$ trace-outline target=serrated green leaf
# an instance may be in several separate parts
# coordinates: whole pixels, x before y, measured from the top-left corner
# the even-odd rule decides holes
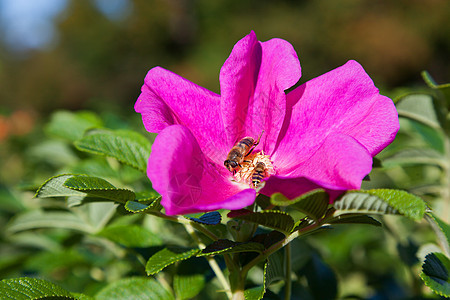
[[[414,148],[408,149],[401,150],[390,156],[383,159],[383,167],[391,167],[399,165],[416,165],[421,164],[432,165],[436,165],[445,168],[446,166],[446,162],[444,156],[436,150],[429,148]]]
[[[71,293],[65,290],[61,287],[45,280],[41,279],[23,277],[21,278],[5,279],[0,282],[0,294],[3,299],[25,300],[34,299],[40,299],[54,297],[61,297],[65,299],[75,299],[71,294]]]
[[[175,294],[178,297],[176,298],[182,300],[187,299],[191,299],[201,292],[205,284],[205,277],[201,274],[184,275],[180,275],[176,274],[174,277],[173,286]]]
[[[162,241],[160,237],[156,235],[144,228],[140,226],[136,225],[124,225],[120,226],[110,226],[105,228],[96,234],[112,241],[127,247],[145,247],[156,246],[161,245]]]
[[[428,94],[409,94],[402,97],[396,104],[397,109],[399,117],[404,117],[421,123],[430,127],[438,129],[440,128],[439,119],[437,114],[434,108],[433,99],[432,95]]]
[[[266,260],[263,271],[263,284],[259,286],[258,286],[248,289],[245,290],[244,293],[245,300],[261,300],[263,297],[265,293],[267,285],[266,283],[267,275],[268,261]]]
[[[85,193],[93,197],[98,197],[108,199],[122,203],[135,199],[135,195],[133,191],[127,189],[123,189],[117,188],[105,180],[97,177],[93,177],[85,175],[77,175],[69,178],[64,182],[64,186],[72,190],[73,190]]]
[[[136,277],[132,277],[119,280],[110,284],[97,293],[95,297],[96,300],[127,299],[140,300],[138,299],[146,300],[150,299],[155,300],[169,300],[174,299],[173,295],[168,291],[159,283],[155,279],[151,278]]]
[[[151,211],[159,211],[163,208],[161,204],[160,205],[161,199],[160,195],[159,197],[152,198],[147,200],[141,199],[138,201],[128,201],[125,205],[125,209],[130,212],[135,213],[143,213]]]
[[[343,214],[345,215],[340,215],[329,220],[328,223],[333,224],[362,224],[373,225],[379,227],[383,225],[378,221],[371,217],[366,215],[352,214]]]
[[[290,200],[284,196],[280,193],[276,193],[271,196],[271,204],[278,206],[289,206],[294,208],[300,211],[315,220],[321,219],[325,213],[327,209],[329,201],[329,197],[327,193],[322,189],[317,189],[310,192],[304,194],[294,199]]]
[[[50,122],[46,125],[45,129],[46,133],[55,136],[62,138],[67,140],[74,141],[80,138],[84,135],[85,131],[89,129],[101,127],[102,126],[102,122],[97,115],[92,112],[86,111],[72,112],[66,111],[59,111],[52,114]]]
[[[294,226],[294,221],[291,216],[286,213],[279,211],[262,211],[264,212],[249,213],[235,216],[235,218],[255,223],[270,228],[280,231],[286,234],[290,233]]]
[[[153,275],[159,272],[168,266],[176,262],[180,261],[185,260],[195,255],[201,251],[198,249],[190,249],[175,247],[169,247],[161,250],[154,254],[147,262],[146,267],[146,271],[148,275]]]
[[[42,184],[36,192],[35,197],[41,198],[54,197],[60,197],[79,196],[83,197],[86,196],[86,193],[70,189],[64,186],[65,181],[70,178],[77,175],[71,174],[63,174],[52,177]]]
[[[345,194],[337,201],[333,205],[337,210],[336,214],[346,213],[377,214],[401,214],[413,220],[418,220],[422,219],[425,212],[426,206],[425,202],[423,200],[416,196],[401,190],[381,189],[350,191]]]
[[[91,226],[74,214],[69,212],[49,212],[35,211],[31,211],[17,216],[10,222],[6,228],[6,233],[11,234],[20,231],[42,228],[61,228],[78,231],[90,233],[94,230]]]
[[[450,297],[450,259],[441,253],[431,253],[426,256],[424,264],[422,266],[422,272],[420,275],[425,284],[437,294],[446,297]]]
[[[446,223],[433,214],[429,213],[431,214],[427,214],[426,218],[435,232],[437,236],[441,246],[443,249],[445,253],[450,254],[450,225]]]
[[[123,163],[127,164],[145,173],[147,167],[147,163],[151,150],[151,145],[150,141],[140,134],[136,132],[127,130],[118,130],[114,131],[102,130],[97,130],[90,132],[75,142],[75,146],[79,150],[101,155],[112,157]]]
[[[264,251],[265,248],[262,244],[254,242],[235,242],[230,240],[224,239],[219,239],[206,247],[196,256],[206,256],[220,254],[228,253],[249,252],[256,252],[260,253]]]

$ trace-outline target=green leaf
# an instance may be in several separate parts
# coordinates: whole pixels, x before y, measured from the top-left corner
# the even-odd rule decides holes
[[[424,264],[422,266],[422,271],[420,275],[425,284],[437,294],[441,296],[450,297],[450,259],[441,253],[431,253],[426,256]]]
[[[432,95],[428,94],[408,94],[399,99],[396,105],[399,117],[404,117],[421,123],[430,127],[439,129],[440,127],[438,116],[434,108],[433,99]]]
[[[215,211],[216,212],[211,212],[203,214],[200,218],[190,218],[191,220],[196,222],[199,223],[207,225],[216,225],[220,223],[221,221],[221,216],[219,212]]]
[[[251,222],[270,228],[280,231],[286,234],[290,233],[294,226],[294,221],[291,216],[286,213],[279,211],[265,211],[261,212],[240,214],[239,215],[229,214],[231,217]]]
[[[104,237],[112,241],[127,247],[144,247],[157,246],[162,244],[161,238],[144,228],[140,226],[136,225],[123,225],[121,226],[113,226],[107,227],[102,230],[97,235]]]
[[[370,190],[350,191],[345,194],[337,201],[333,205],[337,210],[335,214],[350,213],[373,214],[401,214],[413,220],[417,221],[423,218],[427,206],[423,200],[416,196],[401,190],[385,189],[374,189]]]
[[[71,294],[71,293],[65,290],[61,287],[45,280],[41,279],[23,277],[21,278],[5,279],[0,282],[0,293],[3,299],[25,300],[34,299],[41,299],[53,297],[60,297],[66,299],[75,299]]]
[[[146,300],[150,299],[155,300],[169,300],[174,299],[173,295],[168,291],[159,283],[155,279],[151,278],[136,277],[132,277],[119,280],[110,284],[101,290],[95,297],[96,300],[124,299],[128,299],[139,300],[139,299]]]
[[[435,233],[438,238],[439,242],[445,253],[450,254],[450,225],[446,223],[433,214],[427,214],[426,220],[431,224],[430,225],[433,229]]]
[[[263,271],[263,284],[249,289],[244,290],[244,296],[246,300],[261,300],[263,297],[265,293],[266,289],[266,278],[267,273],[268,261],[266,260]]]
[[[383,167],[391,167],[399,165],[415,165],[419,164],[434,165],[440,166],[442,168],[446,168],[446,161],[443,155],[437,151],[429,148],[414,148],[408,149],[401,150],[390,156],[383,159]]]
[[[163,208],[161,204],[160,205],[161,199],[160,195],[157,197],[151,198],[147,200],[148,199],[141,199],[138,201],[128,201],[125,205],[125,209],[130,212],[135,213],[144,213],[150,211],[159,211]]]
[[[197,254],[201,250],[197,249],[189,249],[177,247],[169,247],[161,250],[154,254],[147,262],[146,267],[146,271],[148,275],[153,275],[159,272],[168,266],[176,262],[180,261],[185,260]]]
[[[11,234],[20,231],[42,228],[60,228],[78,231],[85,232],[89,233],[95,231],[91,226],[74,214],[69,212],[49,212],[35,211],[31,211],[26,213],[16,216],[8,225],[6,229],[7,234]]]
[[[423,78],[426,83],[430,88],[440,90],[446,97],[448,102],[449,100],[450,102],[450,83],[442,84],[437,84],[430,74],[426,71],[423,71],[421,74]]]
[[[75,145],[79,150],[101,155],[112,157],[123,163],[127,164],[145,173],[147,167],[147,163],[151,150],[151,144],[149,140],[142,135],[136,132],[127,130],[118,130],[114,131],[104,130],[96,130],[90,132],[80,139],[75,142]]]
[[[52,114],[50,122],[46,125],[45,130],[47,134],[59,137],[67,140],[74,141],[80,138],[84,135],[85,131],[89,129],[101,127],[102,126],[102,122],[97,115],[91,112],[85,111],[74,112],[64,111],[59,111]]]
[[[320,219],[325,213],[327,209],[329,201],[329,197],[327,193],[322,189],[317,189],[310,192],[304,194],[294,199],[290,200],[280,193],[276,193],[271,196],[271,204],[278,206],[289,206],[294,208],[300,211],[308,216],[314,220]]]
[[[122,203],[135,199],[135,195],[133,191],[126,189],[120,189],[115,187],[111,184],[105,180],[100,178],[82,175],[77,175],[69,178],[64,182],[64,186],[70,189],[88,194],[90,196],[103,198],[115,201]]]
[[[328,221],[328,223],[333,224],[364,224],[373,225],[379,227],[383,226],[380,222],[371,217],[366,215],[352,214],[344,214],[333,218]]]
[[[35,197],[41,198],[54,197],[82,196],[82,197],[86,196],[86,193],[70,189],[64,186],[65,181],[70,178],[77,175],[71,174],[64,174],[58,175],[53,177],[49,179],[40,186],[35,195]]]
[[[182,300],[187,299],[191,299],[197,295],[203,290],[205,283],[205,277],[201,274],[184,275],[180,275],[176,274],[174,277],[173,286],[175,294],[178,297],[176,298]]]
[[[249,252],[256,252],[260,253],[264,251],[265,248],[262,244],[254,242],[235,242],[230,240],[224,239],[219,239],[206,247],[196,256],[206,256],[220,254],[228,253]]]

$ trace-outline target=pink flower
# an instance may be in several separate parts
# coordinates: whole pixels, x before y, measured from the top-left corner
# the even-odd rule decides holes
[[[356,61],[349,61],[344,65],[299,86],[286,95],[284,91],[296,84],[301,75],[300,64],[293,47],[287,42],[278,38],[263,42],[257,40],[255,33],[251,32],[237,43],[220,71],[220,96],[160,67],[155,67],[148,72],[140,95],[135,105],[135,110],[142,115],[144,125],[148,131],[158,133],[149,159],[147,173],[156,191],[162,195],[162,204],[169,215],[194,213],[220,209],[237,210],[250,205],[255,201],[256,191],[251,183],[253,162],[247,163],[235,176],[223,164],[235,143],[248,135],[256,139],[263,132],[260,143],[252,152],[250,160],[264,158],[268,165],[259,192],[266,195],[281,192],[288,197],[292,198],[319,187],[325,188],[333,200],[345,190],[360,188],[362,180],[372,169],[372,157],[392,142],[399,128],[398,116],[392,101],[381,95],[361,66]]]

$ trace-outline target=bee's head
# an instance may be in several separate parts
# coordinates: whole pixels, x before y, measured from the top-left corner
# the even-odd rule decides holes
[[[224,166],[231,172],[238,167],[238,163],[229,159],[224,161]]]

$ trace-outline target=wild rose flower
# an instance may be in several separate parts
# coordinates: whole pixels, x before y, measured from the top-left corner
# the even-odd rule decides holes
[[[135,105],[135,110],[142,115],[144,125],[148,131],[158,133],[152,148],[147,174],[153,184],[153,188],[162,195],[162,203],[168,215],[210,211],[220,209],[237,210],[250,205],[255,201],[256,191],[251,181],[257,161],[263,161],[266,167],[259,192],[269,196],[276,192],[281,192],[290,199],[316,188],[325,188],[333,200],[345,190],[360,188],[362,180],[371,170],[373,157],[392,142],[399,128],[398,116],[392,101],[381,95],[361,66],[356,61],[349,61],[344,65],[299,86],[286,95],[284,91],[296,84],[301,75],[300,63],[292,46],[284,40],[274,39],[264,42],[259,42],[252,31],[236,44],[220,71],[220,96],[160,67],[155,67],[148,72],[140,95]],[[262,134],[261,141],[233,175],[224,165],[228,153],[237,142],[247,136],[256,138]]]

